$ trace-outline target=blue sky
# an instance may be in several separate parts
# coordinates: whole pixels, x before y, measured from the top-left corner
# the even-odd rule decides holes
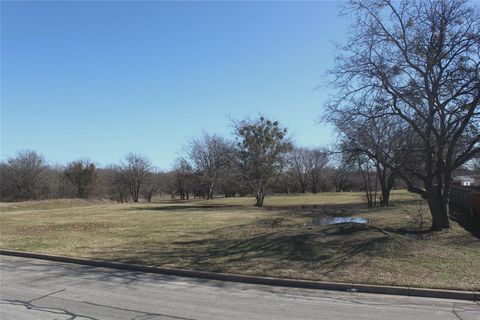
[[[1,23],[1,86],[1,159],[14,155],[18,149],[33,149],[41,153],[51,162],[65,163],[86,156],[101,165],[117,162],[129,151],[146,155],[160,168],[169,168],[187,141],[203,131],[225,135],[231,134],[230,120],[263,113],[278,120],[289,128],[298,143],[307,146],[328,144],[332,138],[332,130],[316,123],[328,94],[326,88],[317,88],[325,83],[325,74],[334,62],[335,48],[332,41],[342,42],[350,22],[338,16],[339,4],[332,2],[81,2],[2,2]]]

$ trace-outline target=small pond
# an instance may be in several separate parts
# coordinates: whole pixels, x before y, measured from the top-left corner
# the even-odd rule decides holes
[[[400,235],[407,237],[411,239],[418,240],[426,240],[431,239],[431,234],[425,233],[411,233],[405,232],[407,233],[403,233]]]
[[[310,220],[304,223],[304,227],[322,226],[326,225],[330,225],[344,223],[354,223],[365,224],[369,222],[369,220],[365,218],[359,217],[338,217],[325,216],[321,217],[317,217]]]

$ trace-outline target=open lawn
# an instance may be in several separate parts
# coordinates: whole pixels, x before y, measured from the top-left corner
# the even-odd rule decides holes
[[[423,220],[423,231],[430,226],[429,215],[423,201],[403,191],[397,191],[392,194],[393,204],[390,208],[365,209],[361,193],[329,193],[313,195],[272,196],[266,199],[264,208],[253,207],[254,200],[250,198],[220,198],[212,200],[198,200],[182,201],[162,199],[152,203],[118,204],[102,201],[58,200],[0,204],[0,248],[160,266],[245,274],[307,279],[469,290],[480,290],[480,241],[453,222],[452,230],[429,235],[427,240],[414,240],[402,234],[406,231],[422,231],[419,227]],[[322,226],[309,224],[313,218],[323,216],[350,216],[368,218],[369,224],[346,223]]]

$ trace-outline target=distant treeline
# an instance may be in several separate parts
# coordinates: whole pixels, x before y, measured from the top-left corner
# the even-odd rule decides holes
[[[148,157],[132,153],[126,155],[120,163],[99,167],[91,159],[79,159],[71,162],[64,166],[52,165],[40,154],[34,151],[23,150],[0,164],[0,201],[17,201],[62,198],[104,198],[119,202],[144,200],[149,201],[160,195],[183,199],[198,198],[211,198],[215,196],[230,197],[252,195],[256,197],[258,206],[262,206],[265,195],[271,193],[306,193],[354,191],[364,191],[370,206],[380,205],[389,205],[382,200],[381,192],[378,192],[382,176],[374,167],[366,168],[353,161],[342,160],[335,154],[324,148],[316,147],[307,148],[296,146],[288,136],[286,129],[281,127],[278,122],[266,119],[262,116],[255,120],[245,120],[235,123],[235,133],[233,139],[205,133],[187,143],[184,156],[177,159],[173,168],[165,172],[154,167]],[[390,188],[398,187],[399,181],[392,181]]]

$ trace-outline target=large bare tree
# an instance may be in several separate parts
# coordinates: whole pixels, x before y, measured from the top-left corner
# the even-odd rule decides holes
[[[480,93],[480,10],[464,0],[442,0],[438,1],[406,0],[401,1],[373,0],[353,0],[345,8],[357,18],[348,42],[340,48],[342,53],[338,58],[333,72],[338,93],[328,106],[331,112],[339,112],[366,122],[373,118],[379,118],[400,120],[409,135],[411,152],[408,161],[397,163],[387,155],[372,154],[380,161],[404,180],[410,191],[420,194],[428,203],[432,217],[432,231],[449,227],[449,201],[452,182],[452,172],[480,152],[480,115],[479,111]]]

